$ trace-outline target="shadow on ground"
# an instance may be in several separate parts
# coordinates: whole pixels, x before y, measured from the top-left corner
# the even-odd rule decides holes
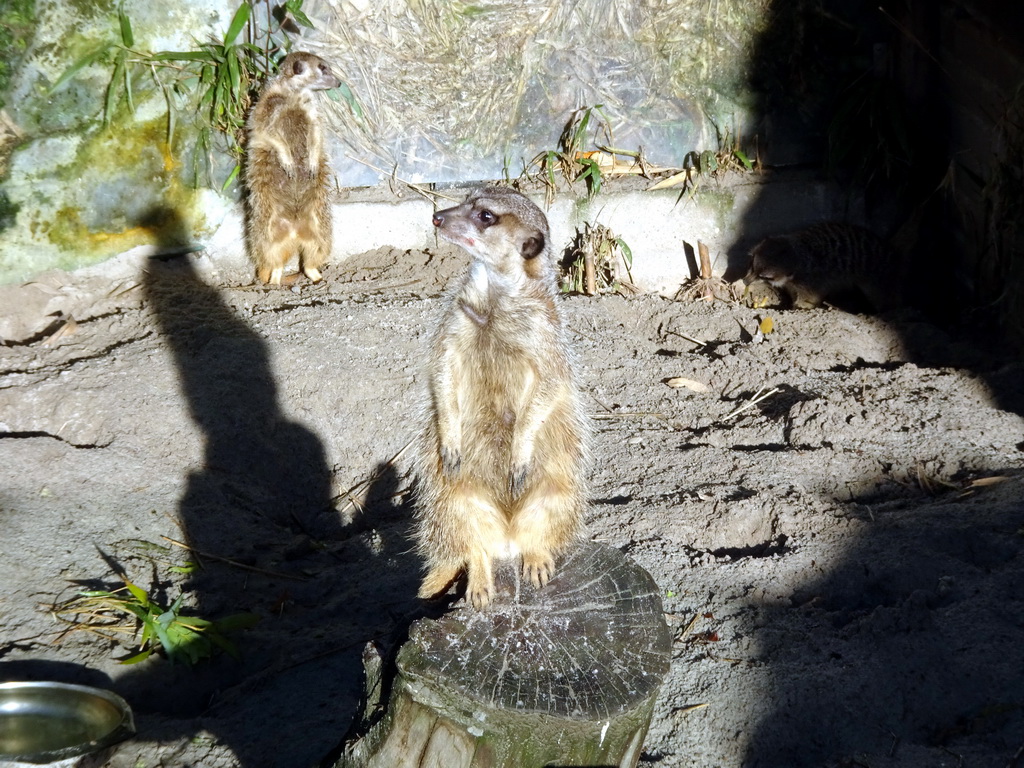
[[[413,606],[418,565],[411,558],[403,528],[407,515],[393,503],[398,482],[393,470],[380,471],[356,525],[343,526],[331,498],[330,472],[323,447],[314,432],[283,415],[267,345],[197,274],[190,259],[152,260],[144,279],[145,299],[172,351],[188,410],[206,438],[203,455],[197,457],[177,510],[182,539],[201,566],[182,588],[194,596],[194,613],[212,619],[251,610],[262,618],[254,628],[235,638],[242,654],[237,661],[223,654],[190,668],[154,659],[119,678],[112,686],[136,709],[140,741],[208,740],[229,747],[243,767],[314,765],[338,741],[355,712],[361,686],[361,648],[369,639],[385,637]],[[360,532],[379,527],[391,531],[380,546],[370,546]],[[174,212],[158,211],[164,231],[173,231]]]
[[[779,607],[765,606],[766,622],[758,637],[762,658],[772,669],[771,711],[751,736],[744,766],[876,765],[877,758],[929,747],[948,751],[955,760],[958,736],[979,735],[998,765],[1012,765],[1024,739],[1024,673],[1017,650],[1022,631],[1024,503],[1008,516],[990,514],[983,502],[952,499],[947,503],[885,504],[867,535],[827,574],[809,579],[785,609],[788,625],[796,612],[816,650],[810,657],[791,651],[777,627],[783,625]],[[752,84],[759,97],[759,148],[768,165],[801,165],[824,169],[858,211],[876,231],[892,237],[908,221],[915,278],[911,299],[916,309],[901,317],[902,341],[910,359],[920,365],[967,367],[984,378],[998,407],[1024,415],[1024,365],[1014,361],[992,327],[978,322],[982,314],[963,311],[972,301],[964,271],[963,235],[956,190],[943,183],[954,157],[946,71],[939,64],[939,11],[928,4],[901,3],[885,11],[874,4],[776,2],[769,7],[768,24],[752,55]],[[759,239],[773,202],[766,198],[753,205],[736,251],[730,254],[730,273],[739,277],[746,270],[748,249]],[[972,594],[1004,596],[1005,600],[972,602]],[[1022,494],[1019,478],[1000,493]],[[850,514],[864,514],[864,507],[854,504]]]

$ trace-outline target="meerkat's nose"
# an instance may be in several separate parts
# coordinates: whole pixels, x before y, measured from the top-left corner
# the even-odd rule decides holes
[[[444,221],[444,217],[439,213],[434,213],[432,217],[432,222],[435,227],[439,227],[443,225]]]

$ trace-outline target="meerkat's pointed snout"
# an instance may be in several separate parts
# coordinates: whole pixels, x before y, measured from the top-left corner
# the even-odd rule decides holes
[[[433,214],[432,219],[433,226],[440,228],[444,223],[444,216],[441,214],[444,212],[438,212]]]

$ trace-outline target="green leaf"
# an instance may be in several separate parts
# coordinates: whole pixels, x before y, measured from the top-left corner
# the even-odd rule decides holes
[[[118,8],[118,16],[122,41],[125,47],[130,48],[134,46],[134,39],[130,19],[124,12],[122,4]]]
[[[112,118],[117,103],[118,89],[120,83],[123,78],[125,68],[126,50],[119,50],[116,58],[114,71],[110,82],[108,86],[105,100],[103,120],[104,125],[108,125]]]
[[[120,664],[125,665],[130,665],[139,663],[149,658],[152,653],[152,649],[146,649],[146,650],[120,661]]]
[[[226,638],[214,633],[207,636],[208,641],[214,645],[215,645],[235,659],[240,659],[240,654],[236,645]]]
[[[241,166],[240,164],[236,164],[230,173],[222,186],[221,192],[225,192],[239,174]],[[184,572],[192,572],[190,571],[181,571]],[[194,571],[194,564],[193,569]]]
[[[148,595],[145,590],[142,589],[124,577],[122,577],[126,587],[132,595],[138,602],[141,606],[149,608],[150,602]]]
[[[119,600],[118,596],[109,591],[103,590],[84,590],[77,593],[79,596],[86,597],[104,597]]]
[[[632,265],[632,253],[630,248],[622,238],[616,238],[615,243],[619,248],[623,256],[623,258],[628,270]]]
[[[251,7],[248,2],[243,2],[237,10],[233,18],[223,41],[225,47],[232,45],[240,32],[248,21],[251,14]]]
[[[256,625],[261,619],[260,615],[253,613],[238,613],[218,620],[214,622],[215,627],[218,631],[225,632],[236,631],[248,629]]]
[[[332,89],[331,94],[335,91],[339,92],[341,96],[355,115],[362,120],[364,115],[360,105],[350,87],[346,82],[341,81],[337,89]]]
[[[140,648],[146,648],[152,642],[154,635],[153,629],[150,621],[144,621],[142,624],[142,631],[139,640],[139,644]]]
[[[736,147],[733,151],[734,156],[743,164],[747,171],[753,171],[753,166],[747,155],[740,149]]]
[[[125,66],[124,73],[124,83],[126,100],[129,110],[133,115],[135,112],[135,108],[133,96],[131,70]]]
[[[577,180],[581,179],[585,180],[588,190],[588,194],[592,197],[597,195],[600,191],[602,180],[602,175],[600,167],[596,161],[590,158],[581,158],[576,161],[584,166],[584,170],[577,176]]]
[[[718,164],[714,153],[709,150],[705,150],[700,154],[699,162],[700,174],[705,175],[716,170],[717,170]]]
[[[302,10],[303,0],[287,0],[285,7],[289,14],[300,24],[309,28],[313,28],[313,24]]]
[[[220,117],[224,111],[224,103],[227,97],[228,86],[223,79],[219,77],[214,87],[213,113],[216,117]]]
[[[230,80],[230,91],[233,99],[237,99],[240,92],[240,77],[238,57],[233,51],[227,58],[227,67]]]
[[[51,93],[67,81],[76,75],[82,69],[94,63],[106,53],[114,46],[110,43],[105,43],[86,54],[75,62],[66,70],[62,74],[53,85],[49,89]]]
[[[164,51],[153,54],[150,59],[154,61],[195,61],[212,62],[217,60],[215,56],[208,50],[203,50],[197,51],[178,52],[168,51]]]

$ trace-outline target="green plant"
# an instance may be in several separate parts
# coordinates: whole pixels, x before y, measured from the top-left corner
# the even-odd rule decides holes
[[[193,665],[221,650],[236,658],[238,654],[237,648],[225,635],[230,632],[251,628],[260,618],[253,613],[240,613],[215,621],[182,614],[182,605],[185,595],[181,594],[169,607],[165,607],[149,596],[147,592],[121,575],[125,586],[110,590],[83,590],[74,598],[51,609],[55,617],[71,625],[62,636],[72,631],[91,631],[110,638],[110,633],[131,635],[137,640],[138,652],[122,660],[121,664],[134,664],[145,660],[160,648],[171,661]]]
[[[548,150],[540,153],[531,161],[530,167],[537,167],[537,175],[545,185],[547,199],[550,204],[557,187],[555,173],[559,172],[567,183],[583,180],[586,186],[588,197],[593,198],[600,191],[603,177],[601,167],[596,158],[601,151],[585,151],[588,133],[595,112],[601,119],[594,132],[605,135],[607,145],[612,143],[610,124],[602,111],[603,105],[599,104],[592,107],[585,107],[575,110],[570,116],[560,136],[557,150]]]
[[[53,85],[54,90],[88,66],[112,56],[113,69],[107,88],[103,112],[103,124],[109,125],[120,105],[124,104],[131,113],[135,111],[135,91],[139,81],[147,77],[153,86],[162,93],[167,105],[167,144],[172,146],[179,113],[192,115],[198,123],[200,152],[195,154],[194,180],[199,183],[199,159],[212,153],[214,134],[226,136],[228,153],[236,159],[236,164],[221,188],[226,188],[239,173],[243,149],[245,120],[249,108],[263,82],[276,71],[278,60],[291,46],[289,31],[297,29],[297,23],[311,28],[311,22],[302,10],[302,0],[291,0],[275,6],[272,0],[245,0],[237,9],[223,37],[218,41],[198,43],[195,50],[151,52],[136,50],[132,24],[122,5],[117,10],[119,41],[103,43],[74,62]],[[357,103],[346,85],[341,94],[358,114]],[[257,13],[258,5],[266,8],[266,14]]]
[[[590,295],[610,291],[619,292],[633,284],[630,272],[632,264],[632,253],[625,241],[603,225],[586,223],[582,231],[577,231],[576,238],[563,260],[562,292],[575,292]],[[621,277],[619,264],[624,267],[627,279]]]
[[[3,95],[8,89],[18,58],[26,49],[35,25],[35,0],[7,0],[0,10],[0,51],[7,52],[0,59],[0,108],[5,106]]]
[[[689,151],[684,157],[681,170],[660,181],[649,189],[654,190],[675,187],[681,187],[677,203],[685,196],[690,200],[694,197],[700,185],[707,179],[714,178],[731,171],[754,171],[755,164],[740,147],[738,141],[726,130],[718,135],[718,150]]]

